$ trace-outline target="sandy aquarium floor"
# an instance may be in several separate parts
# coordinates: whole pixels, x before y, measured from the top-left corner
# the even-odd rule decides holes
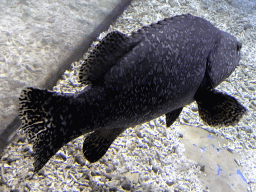
[[[110,26],[108,31],[100,35],[99,40],[109,32],[115,30],[128,34],[134,30],[167,17],[188,13],[205,18],[211,22],[217,27],[234,35],[243,44],[241,64],[230,77],[217,88],[237,98],[249,111],[235,127],[222,127],[212,128],[205,125],[198,116],[196,103],[187,106],[173,126],[166,128],[164,116],[158,118],[149,122],[126,130],[111,146],[107,153],[99,162],[91,164],[84,159],[82,151],[84,136],[80,137],[64,146],[46,165],[38,174],[31,178],[33,174],[33,155],[32,146],[28,144],[24,135],[19,141],[9,146],[0,163],[0,191],[153,191],[252,191],[256,191],[256,131],[255,127],[256,119],[256,77],[256,2],[247,0],[216,0],[212,1],[202,0],[135,0],[112,26]],[[66,72],[53,90],[61,92],[76,92],[84,88],[77,81],[79,68],[81,60],[72,64],[72,70]]]

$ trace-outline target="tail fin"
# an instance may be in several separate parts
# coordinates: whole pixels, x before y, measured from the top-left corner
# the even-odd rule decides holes
[[[61,147],[72,139],[82,134],[77,131],[69,128],[73,121],[72,107],[70,104],[70,100],[67,96],[48,91],[49,90],[43,90],[32,88],[28,88],[23,90],[20,96],[19,116],[22,121],[22,128],[28,137],[28,139],[33,145],[33,149],[35,154],[34,158],[35,160],[34,164],[35,172],[38,172],[47,162]]]

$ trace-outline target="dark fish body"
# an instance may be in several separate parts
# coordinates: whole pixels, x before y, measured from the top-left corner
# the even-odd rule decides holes
[[[204,77],[209,59],[215,60],[216,64],[223,68],[222,64],[227,68],[228,66],[220,60],[219,55],[211,55],[210,52],[215,50],[222,46],[219,51],[223,51],[222,55],[226,54],[224,44],[234,49],[231,53],[232,54],[234,63],[230,63],[230,69],[222,69],[228,71],[220,78],[212,79],[215,87],[223,80],[228,77],[237,65],[240,57],[237,51],[237,40],[229,34],[221,31],[207,21],[200,18],[187,15],[166,19],[136,32],[132,34],[129,41],[134,41],[131,39],[139,40],[135,46],[119,60],[115,61],[115,65],[105,73],[104,78],[99,86],[93,84],[93,90],[89,91],[96,97],[100,98],[94,102],[99,106],[95,116],[97,125],[96,128],[101,125],[116,128],[121,124],[125,127],[137,125],[184,106],[194,101],[194,96],[200,85]],[[88,89],[76,96],[83,99],[88,94]],[[87,103],[94,103],[90,101]]]
[[[199,113],[203,120],[210,125],[232,125],[238,122],[246,110],[232,97],[218,92],[213,89],[232,73],[239,62],[241,45],[233,36],[216,28],[209,22],[201,18],[187,14],[166,19],[141,29],[128,36],[116,31],[107,35],[99,44],[84,63],[79,74],[80,82],[88,85],[84,90],[77,94],[60,94],[33,88],[29,88],[23,91],[20,98],[20,116],[23,122],[23,129],[34,146],[35,156],[35,171],[40,170],[49,159],[53,155],[64,145],[71,140],[83,134],[93,131],[85,140],[83,148],[85,156],[90,162],[94,162],[103,156],[110,145],[119,134],[129,127],[137,125],[166,114],[167,126],[171,125],[179,115],[183,107],[196,100],[199,106]]]

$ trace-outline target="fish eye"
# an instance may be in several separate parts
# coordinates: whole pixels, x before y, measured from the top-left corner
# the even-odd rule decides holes
[[[242,45],[239,41],[237,44],[237,51],[240,51],[242,47]]]

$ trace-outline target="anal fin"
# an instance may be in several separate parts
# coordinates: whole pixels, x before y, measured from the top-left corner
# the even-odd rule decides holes
[[[181,108],[179,108],[164,115],[166,115],[166,127],[169,127],[173,124],[180,114],[183,108],[182,106]]]
[[[99,160],[107,151],[110,146],[113,142],[126,128],[121,128],[109,129],[105,128],[103,129],[99,129],[91,133],[85,138],[83,146],[83,152],[86,159],[92,163],[93,163]]]

